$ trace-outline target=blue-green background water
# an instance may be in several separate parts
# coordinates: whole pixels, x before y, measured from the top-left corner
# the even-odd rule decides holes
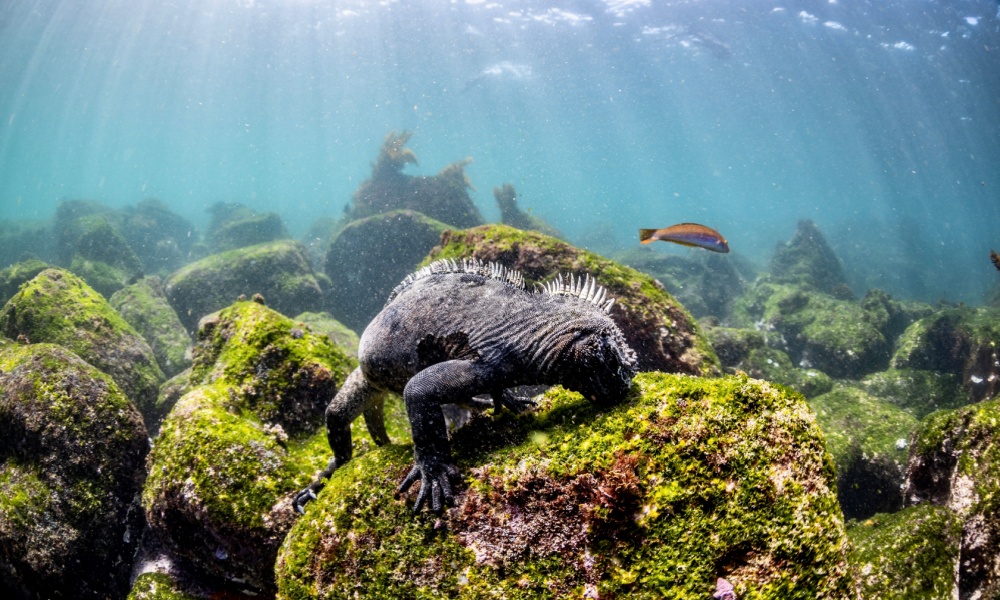
[[[307,0],[133,0],[100,2],[0,1],[0,220],[48,219],[62,199],[87,198],[122,207],[155,196],[200,226],[207,222],[206,207],[221,200],[280,212],[293,233],[300,234],[319,216],[339,216],[390,130],[410,130],[420,165],[408,173],[434,173],[448,163],[469,156],[474,199],[489,221],[499,218],[490,190],[507,181],[517,186],[521,203],[576,240],[597,233],[623,247],[636,243],[636,229],[696,220],[722,230],[732,248],[765,266],[776,243],[789,239],[799,218],[816,220],[844,262],[859,291],[875,285],[906,298],[980,302],[999,277],[987,259],[991,246],[1000,249],[1000,17],[997,1],[713,0],[677,2],[626,0],[551,3],[499,1],[326,2]]]

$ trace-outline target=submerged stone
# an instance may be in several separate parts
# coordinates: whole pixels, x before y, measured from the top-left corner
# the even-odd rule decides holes
[[[848,532],[852,547],[850,561],[860,588],[861,598],[885,600],[940,600],[959,597],[954,574],[960,557],[961,520],[949,509],[924,504],[892,514],[878,514],[869,519],[849,525]]]
[[[920,419],[937,410],[954,409],[970,403],[969,395],[962,387],[960,377],[955,374],[913,369],[890,369],[880,372],[871,374],[854,384],[869,393],[906,411]]]
[[[407,500],[392,497],[411,462],[411,448],[392,445],[377,449],[339,469],[286,538],[277,564],[278,598],[389,597],[629,597],[710,598],[719,577],[731,582],[740,598],[843,598],[851,595],[853,585],[846,564],[846,537],[834,490],[834,471],[815,420],[801,397],[744,377],[709,379],[644,372],[635,379],[634,395],[627,404],[602,412],[578,395],[556,388],[546,393],[536,413],[518,417],[505,414],[477,420],[454,435],[455,456],[466,478],[456,494],[456,506],[439,518],[412,514]]]
[[[296,314],[310,310],[317,310],[323,305],[323,293],[311,268],[302,245],[292,240],[281,240],[229,251],[207,257],[186,266],[168,277],[164,283],[164,292],[188,331],[196,331],[199,318],[228,306],[242,295],[248,298],[259,292],[269,306],[285,314]]]
[[[800,220],[791,241],[778,245],[770,262],[770,273],[775,281],[781,283],[794,284],[825,293],[842,300],[851,300],[855,297],[848,284],[840,261],[829,246],[820,230],[812,220]]]
[[[442,233],[448,226],[413,210],[396,210],[351,222],[342,228],[332,241],[326,254],[325,271],[331,282],[331,289],[328,300],[330,312],[340,321],[355,331],[362,331],[383,307],[392,291],[440,241]]]
[[[325,462],[328,451],[322,426],[323,410],[356,363],[327,338],[299,328],[295,322],[255,302],[240,302],[204,319],[186,392],[164,421],[149,462],[150,474],[143,492],[143,502],[150,528],[171,552],[185,559],[204,573],[265,592],[273,589],[273,566],[278,547],[296,517],[289,500]]]
[[[52,343],[62,345],[113,378],[120,388],[145,417],[149,415],[156,400],[159,385],[165,379],[150,348],[140,335],[113,309],[103,297],[72,273],[58,269],[47,269],[22,286],[20,290],[0,311],[0,333],[13,340],[23,336],[32,343]]]
[[[543,234],[560,239],[566,239],[561,233],[538,216],[531,214],[530,209],[524,211],[517,205],[517,192],[512,184],[507,183],[502,186],[494,189],[493,194],[501,214],[501,224],[518,229],[536,231]]]
[[[6,598],[74,598],[99,599],[124,596],[128,589],[128,577],[143,525],[138,499],[149,440],[141,417],[113,380],[59,345],[27,344],[0,343],[0,589]]]
[[[290,238],[279,214],[275,212],[259,213],[241,204],[220,202],[213,205],[209,210],[211,217],[207,237],[208,245],[212,252],[218,253]]]
[[[294,321],[304,323],[312,332],[326,336],[349,354],[356,357],[358,352],[359,336],[353,331],[332,317],[328,312],[305,312],[294,317]]]
[[[0,307],[4,304],[17,293],[21,285],[34,278],[39,273],[50,267],[47,263],[36,259],[30,259],[10,266],[0,271]]]
[[[171,377],[189,367],[191,362],[187,355],[192,344],[191,338],[168,301],[163,291],[159,277],[147,277],[118,291],[108,301],[128,323],[138,331],[151,347],[159,365],[167,377]]]
[[[718,360],[710,345],[691,315],[649,276],[587,251],[579,249],[557,239],[535,232],[527,232],[500,225],[489,225],[461,231],[447,231],[442,236],[441,244],[425,260],[476,258],[484,261],[493,261],[520,272],[530,286],[537,282],[549,281],[561,272],[565,277],[591,275],[617,300],[610,314],[638,356],[640,369],[704,375],[716,374],[720,371]]]
[[[837,487],[840,504],[846,518],[864,518],[879,512],[893,512],[902,507],[903,499],[901,489],[911,433],[917,427],[917,420],[910,414],[859,389],[852,387],[840,387],[810,400],[818,422],[826,437],[828,448],[837,466]]]
[[[918,429],[907,466],[907,476],[904,492],[907,505],[929,503],[952,510],[961,521],[960,559],[957,566],[958,598],[1000,598],[1000,519],[1000,403],[1000,397],[951,411],[939,411],[926,417]]]

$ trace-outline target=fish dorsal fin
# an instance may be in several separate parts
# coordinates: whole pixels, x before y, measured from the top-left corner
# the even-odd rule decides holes
[[[597,284],[596,279],[587,274],[579,279],[572,274],[569,275],[568,282],[560,272],[556,278],[543,285],[538,284],[544,294],[572,296],[594,305],[608,314],[615,302],[614,298],[609,296],[605,288]]]
[[[492,261],[484,261],[474,258],[464,258],[460,260],[450,259],[442,259],[434,262],[410,274],[399,284],[395,287],[387,300],[387,304],[392,302],[398,295],[416,281],[436,274],[472,274],[499,281],[523,290],[525,289],[525,283],[522,274],[518,271]]]

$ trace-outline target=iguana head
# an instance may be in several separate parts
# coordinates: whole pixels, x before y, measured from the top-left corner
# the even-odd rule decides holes
[[[637,358],[634,352],[627,344],[620,330],[609,318],[605,318],[606,322],[598,329],[584,333],[573,343],[570,372],[562,385],[580,393],[591,401],[606,403],[615,403],[624,399],[628,392],[633,378],[637,371]]]

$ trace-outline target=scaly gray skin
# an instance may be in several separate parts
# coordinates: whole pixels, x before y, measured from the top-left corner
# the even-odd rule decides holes
[[[359,368],[352,372],[326,410],[327,438],[334,455],[318,479],[296,495],[294,505],[298,511],[324,487],[327,478],[352,457],[350,425],[361,413],[376,444],[390,443],[384,427],[383,405],[386,392],[403,394],[414,443],[414,466],[396,492],[404,493],[419,479],[422,484],[413,508],[416,513],[428,502],[435,514],[454,502],[450,479],[459,473],[452,461],[442,404],[478,405],[473,396],[491,394],[495,405],[519,412],[532,404],[516,398],[506,390],[520,385],[559,384],[592,400],[618,402],[627,394],[638,363],[617,325],[606,315],[614,302],[589,278],[564,283],[561,277],[536,294],[525,290],[521,275],[492,263],[439,261],[407,277],[391,294],[389,301],[363,332],[359,346]]]

